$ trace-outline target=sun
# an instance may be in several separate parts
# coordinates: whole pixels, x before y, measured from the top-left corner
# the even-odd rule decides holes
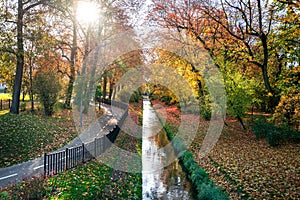
[[[82,0],[78,2],[77,9],[77,14],[76,12],[77,19],[80,23],[84,23],[86,24],[94,22],[99,18],[99,11],[96,4],[92,2],[86,0]]]

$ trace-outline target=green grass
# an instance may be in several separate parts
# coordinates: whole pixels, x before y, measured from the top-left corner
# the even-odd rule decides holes
[[[61,147],[72,139],[77,136],[71,117],[47,117],[26,113],[22,113],[18,115],[7,113],[0,116],[0,167],[6,167],[32,159],[41,156],[44,152],[48,152]]]
[[[0,192],[0,199],[134,199],[142,199],[142,173],[130,173],[118,171],[111,168],[96,160],[93,161],[89,162],[60,174],[45,179],[41,178],[36,178],[19,183],[18,185],[3,189]],[[133,152],[137,152],[137,148],[139,141],[138,139],[134,140],[121,131],[115,143],[119,147]]]
[[[117,199],[142,199],[142,178],[140,174],[135,174],[116,171],[109,167],[97,161],[93,161],[89,163],[72,170],[68,171],[64,174],[50,178],[51,179],[47,180],[46,187],[47,190],[46,199]]]
[[[0,199],[67,199],[65,200],[74,199],[74,200],[81,199],[135,199],[142,199],[142,178],[141,174],[127,173],[114,170],[100,162],[93,160],[93,161],[77,167],[66,172],[46,179],[40,178],[35,178],[19,183],[18,185],[3,189],[0,192]]]

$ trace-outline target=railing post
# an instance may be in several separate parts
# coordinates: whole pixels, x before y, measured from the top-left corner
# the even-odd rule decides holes
[[[58,170],[58,153],[55,153],[55,163],[56,161],[55,165],[55,169],[54,173],[57,174]]]
[[[65,162],[66,164],[65,163],[66,169],[67,171],[68,169],[68,153],[69,149],[67,147],[65,151],[66,153],[65,158]]]
[[[2,110],[2,98],[0,101],[0,110]]]
[[[9,102],[9,110],[11,106],[10,103],[11,105],[10,100],[10,99],[8,100]]]
[[[44,178],[46,178],[46,170],[47,168],[46,169],[47,161],[46,163],[47,155],[48,154],[44,153]],[[2,100],[1,101],[2,103]]]

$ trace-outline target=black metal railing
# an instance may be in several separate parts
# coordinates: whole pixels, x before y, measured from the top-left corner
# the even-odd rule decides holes
[[[44,153],[44,177],[50,176],[67,170],[75,167],[86,162],[98,157],[111,147],[112,143],[114,143],[118,135],[120,128],[123,124],[125,120],[128,115],[128,106],[125,107],[123,103],[119,103],[120,107],[125,108],[125,111],[119,120],[117,125],[106,135],[96,138],[90,142],[86,143],[82,143],[82,145],[70,148],[66,148],[65,150],[59,152],[55,152],[50,154]],[[116,105],[114,102],[112,105]]]

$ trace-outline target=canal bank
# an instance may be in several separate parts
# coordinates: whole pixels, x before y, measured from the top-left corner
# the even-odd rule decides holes
[[[180,163],[183,169],[186,173],[190,181],[192,190],[193,191],[193,195],[196,199],[203,200],[201,199],[210,200],[230,200],[229,196],[227,192],[221,188],[215,185],[214,183],[209,177],[207,173],[203,168],[199,167],[198,163],[194,159],[193,155],[187,148],[183,142],[178,136],[176,138],[176,127],[173,127],[173,125],[163,121],[160,115],[162,112],[156,112],[157,116],[165,131],[167,135],[168,139],[171,143],[176,154],[176,155],[180,155],[179,158]],[[163,116],[167,114],[164,110]]]

